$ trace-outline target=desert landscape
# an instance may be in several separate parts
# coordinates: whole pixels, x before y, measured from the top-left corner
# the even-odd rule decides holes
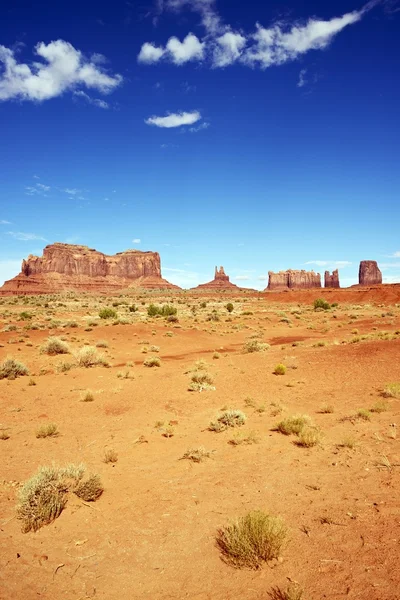
[[[398,503],[400,454],[398,440],[400,385],[400,285],[367,285],[343,289],[333,287],[259,292],[233,287],[223,269],[216,269],[214,282],[196,290],[178,290],[160,278],[161,287],[134,286],[111,294],[109,290],[118,283],[118,274],[102,275],[92,268],[93,282],[99,287],[99,277],[112,278],[104,288],[77,289],[80,278],[71,271],[75,289],[56,291],[57,275],[68,267],[56,261],[47,273],[25,266],[39,261],[24,261],[22,277],[53,286],[53,293],[33,293],[24,282],[24,294],[17,294],[9,282],[2,288],[0,348],[0,446],[3,466],[0,484],[2,598],[131,599],[266,599],[307,600],[347,598],[377,600],[395,600],[399,598],[400,574],[398,563],[400,528]],[[248,528],[242,548],[240,528]],[[263,531],[255,546],[251,540]]]

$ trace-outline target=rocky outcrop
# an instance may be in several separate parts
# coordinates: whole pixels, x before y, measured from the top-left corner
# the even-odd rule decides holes
[[[161,288],[177,288],[161,277],[160,255],[155,252],[144,252],[136,250],[129,250],[109,256],[85,246],[60,243],[45,246],[42,257],[30,255],[22,262],[21,273],[11,280],[7,281],[0,290],[2,294],[16,294],[55,293],[59,291],[74,290],[104,292],[123,289],[130,287]]]
[[[360,262],[359,273],[359,285],[366,286],[374,285],[378,284],[382,284],[382,274],[378,266],[376,261],[366,260]]]
[[[340,288],[339,278],[339,274],[338,269],[336,269],[330,275],[329,271],[325,271],[324,280],[324,287],[327,288]]]
[[[275,273],[269,270],[269,280],[267,290],[278,290],[301,289],[321,288],[321,279],[320,274],[313,271],[297,270],[288,270]]]
[[[215,266],[215,276],[213,280],[205,284],[201,284],[195,288],[192,289],[197,290],[224,290],[226,289],[234,291],[234,290],[238,290],[242,289],[230,282],[229,277],[225,272],[222,266],[219,269]]]

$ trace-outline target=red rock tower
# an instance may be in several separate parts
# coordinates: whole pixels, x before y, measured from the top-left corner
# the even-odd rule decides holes
[[[376,261],[365,260],[360,262],[359,273],[359,284],[362,285],[367,286],[371,285],[382,284],[382,274],[378,266]]]
[[[223,267],[221,266],[218,271],[217,265],[215,268],[215,275],[214,280],[216,281],[220,281],[229,282],[229,276],[226,275]]]
[[[329,271],[325,271],[324,282],[325,289],[326,288],[340,288],[339,277],[338,268],[331,273],[330,275]]]

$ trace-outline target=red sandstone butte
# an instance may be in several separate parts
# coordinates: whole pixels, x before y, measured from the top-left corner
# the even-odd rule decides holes
[[[321,288],[321,279],[320,274],[313,271],[297,270],[288,270],[275,273],[269,270],[269,281],[266,290],[278,290],[301,289]]]
[[[106,292],[134,287],[139,287],[153,289],[163,289],[178,288],[161,277],[160,257],[158,253],[129,250],[109,256],[85,246],[60,243],[55,243],[45,247],[41,257],[31,255],[22,262],[21,273],[12,279],[5,282],[0,291],[0,295],[55,293],[68,290]]]
[[[365,260],[360,262],[359,273],[359,285],[366,286],[380,284],[382,284],[382,274],[378,266],[376,261]]]
[[[339,274],[338,269],[336,269],[330,275],[329,271],[325,271],[324,280],[324,287],[327,288],[340,288],[339,278]]]
[[[200,285],[192,289],[199,290],[221,290],[228,289],[233,291],[242,289],[229,281],[229,276],[225,272],[223,267],[221,266],[219,270],[216,266],[215,269],[215,276],[213,280],[207,283]]]

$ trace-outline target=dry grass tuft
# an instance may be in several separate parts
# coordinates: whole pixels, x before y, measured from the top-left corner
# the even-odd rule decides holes
[[[160,367],[161,365],[161,360],[157,357],[150,357],[144,361],[143,364],[144,366],[149,367]]]
[[[77,361],[78,366],[87,368],[99,365],[108,366],[108,363],[103,354],[97,351],[95,347],[91,346],[87,346],[82,348],[76,353],[75,357]]]
[[[58,429],[56,424],[52,423],[48,423],[41,426],[37,429],[36,434],[36,438],[38,438],[57,437],[59,434]]]
[[[22,363],[8,356],[0,365],[0,379],[6,378],[10,380],[16,379],[17,377],[22,376],[29,375],[29,371],[27,367]]]
[[[22,522],[22,531],[26,533],[32,530],[36,531],[41,527],[54,521],[59,516],[66,505],[69,492],[80,493],[80,497],[86,494],[87,499],[91,495],[94,500],[100,496],[103,489],[97,476],[93,476],[87,480],[86,487],[82,480],[85,470],[84,465],[75,465],[71,464],[64,468],[54,466],[48,467],[41,467],[36,474],[24,483],[19,490],[18,495],[17,516]],[[94,492],[97,485],[97,493]]]
[[[104,454],[103,461],[105,463],[116,463],[118,460],[118,454],[115,450],[111,449],[107,449]]]
[[[253,339],[246,342],[243,347],[243,351],[246,353],[262,352],[270,348],[270,345],[266,343],[263,343],[256,339]]]
[[[282,520],[278,517],[271,516],[262,511],[252,511],[231,524],[219,530],[217,536],[217,545],[222,553],[224,561],[236,568],[244,568],[257,569],[261,567],[262,563],[278,557],[287,537],[287,529]]]
[[[40,352],[52,356],[60,354],[68,354],[70,351],[68,344],[59,338],[54,336],[50,336],[44,343],[40,348]]]
[[[370,408],[370,412],[379,414],[385,412],[389,410],[389,406],[388,402],[381,401],[378,401]]]
[[[225,410],[217,419],[216,421],[210,423],[209,429],[210,431],[221,432],[231,427],[233,428],[241,426],[245,424],[247,417],[242,411],[238,410]]]
[[[296,440],[296,445],[303,447],[313,447],[320,444],[321,440],[321,432],[317,428],[313,427],[307,427],[307,426],[302,429],[298,435],[298,440]]]
[[[75,495],[81,499],[87,502],[91,502],[95,501],[103,494],[104,488],[101,483],[99,475],[92,475],[85,481],[79,483],[74,490]]]
[[[299,435],[304,427],[312,425],[310,417],[307,415],[294,415],[296,416],[289,417],[281,421],[277,424],[275,429],[285,435],[290,435],[292,434]]]
[[[254,444],[259,443],[259,436],[254,431],[246,432],[241,431],[237,431],[229,441],[230,444],[235,446],[240,445],[250,445]]]
[[[196,370],[191,377],[191,381],[188,387],[188,391],[197,391],[202,392],[200,391],[211,389],[216,389],[212,386],[213,382],[213,378],[207,371]]]
[[[90,390],[86,390],[81,396],[80,401],[83,402],[93,402],[95,398],[94,397],[94,393]]]
[[[294,584],[289,586],[286,590],[282,590],[281,588],[277,587],[273,588],[269,593],[270,600],[303,600],[303,596],[304,592],[297,584]]]
[[[182,457],[182,459],[185,459],[190,460],[197,463],[203,462],[204,459],[209,458],[210,458],[212,453],[211,451],[207,451],[204,447],[200,446],[201,447],[188,449]]]
[[[382,394],[384,397],[391,398],[400,398],[400,383],[388,383],[383,390]]]
[[[332,405],[327,404],[322,406],[321,407],[319,412],[322,414],[330,414],[334,413],[334,406]]]

